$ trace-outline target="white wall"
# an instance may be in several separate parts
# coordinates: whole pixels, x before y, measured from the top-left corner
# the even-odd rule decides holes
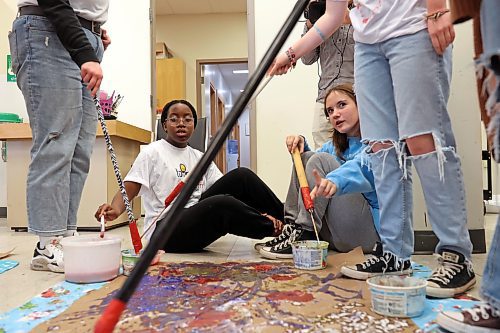
[[[112,43],[105,53],[102,63],[104,78],[101,88],[109,93],[115,90],[125,97],[118,109],[118,120],[150,131],[152,122],[151,115],[150,97],[151,91],[151,51],[149,12],[149,1],[110,0],[109,19],[105,26],[108,30]]]
[[[313,105],[316,97],[317,81],[316,68],[312,66],[306,67],[299,63],[296,68],[284,76],[274,78],[258,98],[256,107],[257,127],[257,165],[258,173],[283,201],[289,181],[289,173],[292,164],[283,143],[286,135],[290,133],[302,133],[310,140]],[[457,38],[455,42],[454,63],[454,75],[449,107],[457,139],[458,151],[461,155],[467,195],[468,225],[470,229],[483,229],[480,115],[478,111],[472,55],[472,40],[471,23],[457,26]],[[255,57],[257,64],[268,49],[270,43],[296,3],[285,0],[259,1],[253,0],[254,17],[249,17],[249,21],[254,19],[255,33]],[[428,229],[431,226],[424,226],[422,217],[425,209],[420,190],[417,184],[415,200],[415,230]],[[300,37],[304,23],[298,23],[285,45],[284,50],[296,39]],[[273,20],[269,19],[269,13],[273,13]]]
[[[186,98],[196,106],[196,59],[216,59],[239,58],[246,58],[248,53],[247,42],[247,19],[245,13],[240,14],[215,14],[193,15],[165,15],[156,17],[156,41],[165,43],[174,56],[182,59],[186,64]]]
[[[298,62],[296,68],[284,76],[274,77],[260,94],[256,101],[257,157],[257,173],[273,190],[280,199],[284,201],[289,182],[292,163],[290,155],[285,147],[285,137],[289,134],[300,134],[305,135],[308,141],[312,140],[311,132],[313,111],[317,94],[317,80],[316,66],[306,66]],[[254,1],[255,29],[255,55],[256,63],[258,64],[295,3],[287,0],[275,0],[271,1]],[[303,29],[303,23],[298,23],[284,46],[284,50],[288,48],[294,40],[300,37]]]

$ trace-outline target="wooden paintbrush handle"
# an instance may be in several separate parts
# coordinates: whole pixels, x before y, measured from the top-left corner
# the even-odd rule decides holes
[[[310,190],[302,161],[299,150],[295,148],[292,153],[292,155],[296,172],[299,182],[301,192],[303,201],[305,207],[308,211],[314,208],[314,204],[310,196]]]
[[[299,148],[295,148],[292,153],[293,160],[295,168],[299,182],[300,187],[309,187],[305,173],[300,153],[298,149]]]

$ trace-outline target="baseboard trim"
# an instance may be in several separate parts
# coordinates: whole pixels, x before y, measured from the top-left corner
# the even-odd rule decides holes
[[[415,240],[414,251],[415,254],[430,254],[434,253],[435,248],[438,243],[438,239],[433,231],[414,231]],[[473,230],[469,230],[469,234],[473,245],[473,253],[486,253],[485,229],[475,229]]]

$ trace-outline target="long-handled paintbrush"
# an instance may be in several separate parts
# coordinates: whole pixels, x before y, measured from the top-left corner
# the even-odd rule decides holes
[[[295,148],[292,153],[295,168],[299,182],[300,188],[301,193],[303,202],[306,209],[310,214],[316,238],[319,244],[320,243],[318,232],[315,221],[314,216],[314,204],[311,198],[310,194],[310,190],[305,173],[304,169],[299,150]]]
[[[134,217],[130,202],[123,183],[121,174],[111,140],[105,121],[99,101],[98,97],[94,97],[94,103],[96,107],[97,111],[98,119],[100,123],[104,136],[105,141],[109,152],[114,171],[118,184],[126,209],[129,220],[129,228],[134,249],[135,253],[138,254],[142,248],[142,244],[140,236],[138,231],[136,219]]]
[[[179,212],[185,205],[232,129],[238,120],[256,89],[274,60],[308,4],[310,0],[298,0],[291,12],[255,71],[249,78],[244,91],[237,99],[232,111],[228,115],[221,127],[211,141],[202,157],[194,169],[185,185],[165,217],[166,223],[161,224],[158,231],[154,233],[149,244],[145,249],[131,274],[116,293],[96,323],[94,333],[111,333],[114,329],[129,300],[148,268],[151,261],[157,254],[157,250],[163,247],[168,241],[180,220]]]

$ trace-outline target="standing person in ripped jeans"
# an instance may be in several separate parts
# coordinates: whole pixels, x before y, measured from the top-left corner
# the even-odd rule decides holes
[[[500,275],[500,217],[497,222],[483,274],[480,292],[483,302],[463,311],[446,311],[439,313],[436,322],[442,327],[451,332],[466,332],[471,333],[500,332]],[[489,128],[489,133],[493,139],[493,156],[497,162],[500,162],[500,36],[500,20],[500,2],[496,0],[454,0],[453,3],[457,9],[464,8],[464,14],[480,10],[482,40],[483,44],[483,53],[478,60],[478,64],[487,68],[494,73],[485,80],[485,85],[489,86],[490,92],[489,98],[486,104],[486,109],[491,120]],[[476,17],[475,14],[468,17]]]
[[[359,107],[362,141],[369,145],[368,153],[375,180],[375,186],[380,207],[380,236],[382,243],[366,261],[353,266],[341,267],[342,274],[353,278],[365,279],[375,275],[410,273],[414,241],[412,217],[413,212],[411,164],[414,164],[422,184],[429,220],[439,241],[435,250],[439,258],[439,264],[428,280],[427,295],[435,297],[452,297],[473,287],[476,281],[471,262],[472,245],[467,228],[467,215],[462,170],[447,108],[451,76],[452,44],[455,34],[445,0],[411,0],[399,1],[377,0],[356,0],[350,14],[351,21],[354,28],[355,50],[355,73],[356,91]],[[303,38],[292,45],[285,53],[278,56],[269,70],[269,75],[284,74],[294,65],[294,61],[318,45],[341,25],[347,1],[343,0],[326,0],[326,12]]]
[[[98,92],[103,76],[100,64],[104,50],[111,42],[105,30],[99,27],[107,21],[109,0],[52,0],[18,0],[19,11],[9,36],[13,70],[17,76],[17,83],[24,96],[32,132],[31,160],[27,180],[27,196],[28,230],[39,236],[31,263],[31,269],[64,272],[64,258],[59,242],[60,237],[73,236],[77,227],[77,213],[84,185],[89,169],[91,155],[96,133],[97,115],[92,98]]]
[[[324,117],[324,101],[327,90],[337,85],[348,83],[352,84],[354,81],[354,48],[353,29],[349,17],[349,13],[346,9],[343,25],[320,45],[300,58],[305,65],[318,64],[318,93],[314,110],[312,130],[314,149],[320,148],[323,144],[331,139],[333,128],[329,121]],[[324,8],[325,0],[320,1],[310,1],[308,8],[303,15],[307,17],[304,27],[304,31],[302,36],[309,31],[320,16],[321,12]]]

